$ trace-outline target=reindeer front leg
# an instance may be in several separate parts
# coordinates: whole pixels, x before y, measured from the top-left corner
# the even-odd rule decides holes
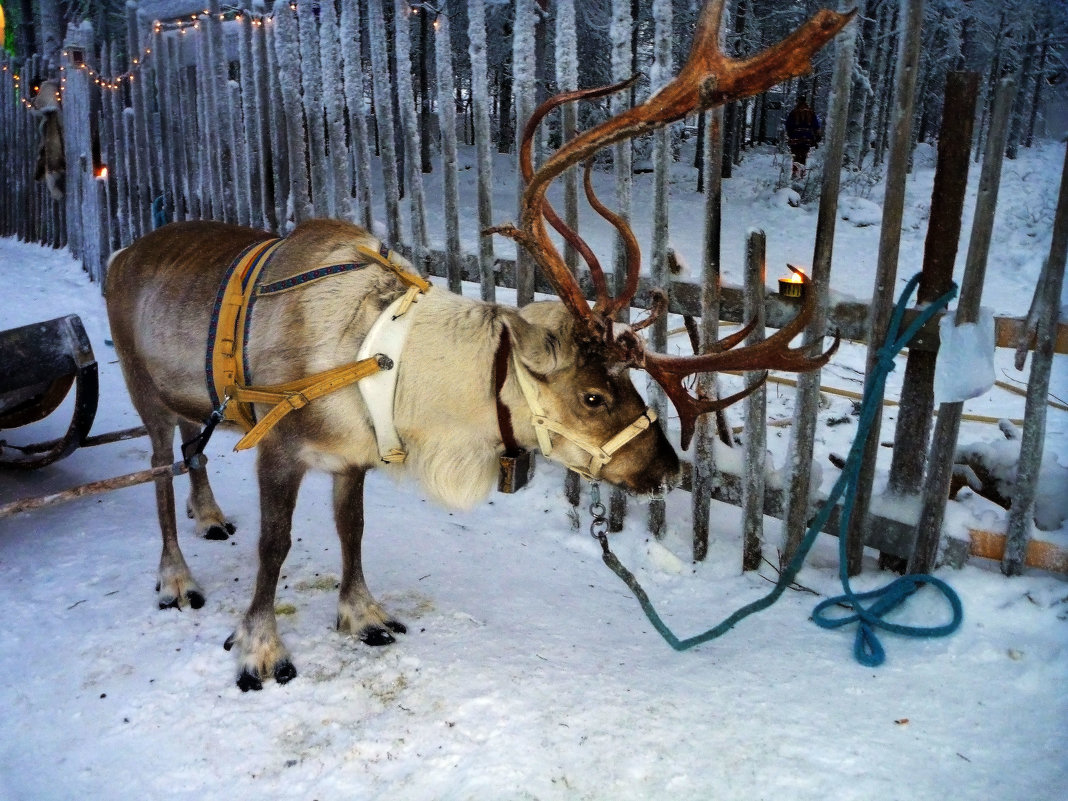
[[[239,627],[227,640],[224,647],[228,650],[236,644],[240,647],[240,671],[237,683],[242,691],[261,690],[263,677],[272,676],[282,685],[297,675],[287,650],[278,634],[274,606],[278,576],[291,544],[291,524],[298,491],[307,468],[275,441],[261,445],[258,464],[261,517],[261,531],[259,543],[259,563],[254,594],[249,607]]]
[[[347,472],[334,475],[334,505],[335,519],[342,550],[343,572],[338,604],[337,627],[339,631],[355,635],[366,644],[374,646],[388,645],[395,641],[391,633],[405,633],[407,629],[402,623],[388,615],[373,597],[367,587],[362,569],[362,539],[364,524],[363,493],[365,470],[351,467]]]

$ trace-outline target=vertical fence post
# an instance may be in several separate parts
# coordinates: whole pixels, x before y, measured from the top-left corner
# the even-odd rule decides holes
[[[653,229],[650,264],[652,285],[669,294],[670,288],[668,261],[669,235],[668,184],[671,162],[671,126],[664,126],[653,133],[653,166],[654,170]],[[655,22],[652,90],[664,85],[672,78],[672,48],[673,40],[671,0],[653,0],[653,15]],[[665,528],[665,502],[663,498],[654,496],[649,505],[648,530],[657,537],[663,536]],[[653,350],[663,353],[667,348],[667,314],[664,314],[650,326],[650,344]],[[667,420],[668,405],[663,389],[651,378],[647,386],[650,403],[661,419]]]
[[[999,188],[1009,116],[1015,89],[1012,79],[1005,79],[998,88],[983,163],[965,266],[955,317],[956,325],[975,322],[978,318]],[[909,573],[929,573],[934,567],[938,554],[943,518],[950,488],[963,402],[940,404],[924,481],[922,506],[918,521],[915,542],[907,566]],[[979,77],[976,73],[964,73],[975,86],[968,88],[972,95],[969,119],[973,115]]]
[[[459,198],[457,172],[456,106],[452,65],[451,33],[447,6],[444,6],[434,22],[435,38],[435,59],[438,94],[438,108],[442,139],[441,164],[444,197],[445,237],[445,256],[447,280],[450,291],[457,293],[462,292],[463,262],[459,230]]]
[[[295,15],[286,0],[277,0],[274,6],[274,25],[277,77],[284,105],[290,189],[287,208],[292,208],[294,225],[313,216],[308,173],[305,164],[306,141],[304,120],[300,96],[300,78],[294,71],[301,62]],[[279,220],[279,233],[285,233],[287,226],[287,219],[284,212]]]
[[[876,278],[868,320],[869,342],[865,374],[872,375],[878,360],[878,353],[886,336],[895,295],[897,268],[911,137],[911,125],[919,60],[924,2],[920,0],[907,0],[903,14],[893,102],[890,154],[888,163]],[[849,528],[848,573],[853,576],[860,572],[880,439],[881,416],[876,414],[863,453],[856,488],[853,514]]]
[[[287,225],[287,212],[289,200],[292,195],[289,134],[286,104],[283,98],[282,83],[277,50],[275,17],[271,16],[264,19],[262,30],[263,47],[267,69],[268,77],[263,83],[263,101],[270,109],[270,122],[269,126],[271,155],[270,186],[273,186],[274,207],[272,231],[279,234],[284,233]]]
[[[211,93],[207,103],[211,114],[208,124],[214,140],[219,172],[214,185],[222,191],[218,196],[222,219],[228,222],[238,221],[235,177],[237,168],[234,149],[233,108],[230,101],[229,82],[229,67],[224,39],[220,0],[210,0],[206,17],[201,23],[200,35],[206,41],[208,72],[205,85]]]
[[[319,38],[313,4],[308,2],[298,2],[297,7],[297,17],[299,32],[300,65],[298,78],[302,91],[303,107],[308,139],[308,157],[310,164],[310,191],[315,216],[331,216],[335,215],[333,183],[334,177],[327,165],[323,117],[323,80],[319,48]]]
[[[420,137],[412,81],[410,46],[410,24],[407,0],[394,0],[395,45],[397,96],[406,154],[405,162],[407,170],[410,204],[410,218],[412,238],[411,245],[414,263],[421,275],[428,275],[428,247],[425,199],[421,169]]]
[[[720,166],[723,158],[723,133],[724,117],[722,107],[716,107],[707,111],[704,143],[705,209],[700,339],[702,353],[719,338],[721,255],[722,177]],[[694,440],[693,471],[691,497],[693,528],[693,556],[699,562],[707,556],[711,497],[714,486],[715,462],[713,425],[706,414],[698,419]],[[698,376],[698,393],[711,398],[718,391],[713,375],[705,373]]]
[[[330,174],[328,185],[333,190],[331,199],[332,215],[351,222],[354,214],[351,199],[351,161],[347,147],[344,123],[344,108],[343,83],[334,77],[341,61],[339,32],[337,15],[333,3],[320,3],[319,50],[322,75],[331,77],[323,82],[323,104],[325,112],[329,154],[328,170]]]
[[[373,222],[370,159],[365,109],[360,22],[358,3],[342,3],[340,22],[340,37],[342,45],[343,71],[343,84],[351,141],[351,157],[355,182],[355,208],[353,212],[357,221],[369,231],[373,231]]]
[[[766,418],[767,394],[766,386],[762,386],[745,399],[745,470],[742,487],[743,531],[742,571],[759,569],[762,557],[764,502],[766,479],[767,441]],[[766,237],[763,230],[750,230],[747,237],[744,289],[744,306],[743,319],[755,321],[754,327],[746,340],[746,346],[756,345],[765,338]],[[761,380],[762,372],[750,372],[743,375],[746,385]]]
[[[258,77],[253,58],[253,39],[255,28],[252,15],[239,13],[235,21],[238,27],[238,50],[240,69],[241,124],[239,133],[245,148],[246,166],[241,177],[248,200],[249,225],[256,227],[264,225],[263,185],[262,180],[264,155],[260,133],[261,123],[266,110],[260,108],[256,85]]]
[[[127,82],[134,118],[129,120],[133,144],[131,164],[131,192],[135,225],[135,237],[151,231],[151,217],[152,187],[150,177],[151,170],[145,97],[141,90],[140,82],[134,79]],[[126,8],[127,38],[127,61],[124,65],[127,70],[132,69],[129,61],[140,53],[138,7],[136,2],[128,2]]]
[[[515,111],[516,197],[517,201],[516,220],[521,219],[524,182],[520,173],[519,160],[520,147],[526,122],[535,109],[535,80],[536,64],[535,31],[537,16],[534,0],[516,0],[513,34],[513,88]],[[516,289],[517,305],[522,306],[533,301],[535,281],[534,262],[522,246],[516,242]]]
[[[631,36],[633,24],[630,0],[613,0],[610,36],[612,44],[612,79],[615,83],[631,76]],[[613,149],[613,165],[616,213],[629,225],[631,215],[632,197],[632,142],[628,139],[615,145]],[[624,291],[628,266],[626,250],[621,236],[617,233],[614,239],[614,291],[617,296]],[[609,502],[609,531],[622,531],[626,507],[626,493],[622,490],[613,486]],[[610,99],[610,112],[613,116],[622,113],[626,108],[631,93],[616,93]],[[630,322],[630,308],[620,310],[621,322]]]
[[[958,248],[964,200],[967,186],[972,128],[978,85],[978,74],[957,72],[947,75],[942,123],[938,141],[937,160],[921,277],[917,293],[917,304],[922,306],[935,300],[951,289],[953,271]],[[899,497],[915,495],[919,490],[926,460],[934,401],[934,374],[938,352],[910,349],[906,362],[888,486],[888,492]]]
[[[804,341],[811,356],[819,355],[826,332],[834,238],[836,224],[841,173],[851,92],[857,24],[854,20],[838,37],[835,44],[836,56],[829,107],[829,135],[824,157],[818,218],[809,291],[817,293],[815,310],[804,334]],[[780,556],[780,569],[789,564],[803,537],[808,522],[811,493],[810,478],[820,394],[821,370],[799,374],[786,468],[787,477],[783,523],[783,550]]]
[[[484,0],[469,0],[468,6],[471,71],[471,96],[474,136],[478,169],[477,184],[478,223],[480,232],[494,225],[492,205],[493,181],[492,144],[490,133],[489,100],[486,54],[486,29],[484,9]],[[482,301],[495,302],[494,258],[493,237],[480,234],[478,252],[480,283]]]
[[[279,109],[272,108],[269,92],[269,87],[277,84],[277,77],[272,74],[267,54],[267,41],[263,0],[253,0],[248,29],[252,86],[253,126],[247,133],[253,141],[251,145],[257,159],[259,184],[258,197],[260,202],[259,219],[254,221],[254,225],[262,225],[269,230],[276,230],[278,225],[275,204],[275,194],[279,189],[274,180],[273,167],[275,160],[282,157],[282,148],[274,148],[272,144],[272,132]]]
[[[1002,565],[1003,572],[1010,576],[1021,574],[1030,535],[1045,433],[1047,397],[1053,360],[1068,247],[1068,150],[1066,150],[1049,254],[1028,320],[1028,331],[1024,334],[1025,338],[1035,337],[1035,351],[1033,356],[1025,406],[1025,420],[1021,440],[1021,456],[1018,464],[1008,525],[1006,549]],[[1021,348],[1017,354],[1017,367],[1021,368],[1026,351]]]
[[[399,243],[402,237],[400,219],[396,144],[394,136],[394,125],[392,109],[392,92],[389,75],[388,60],[383,36],[374,34],[384,30],[385,25],[381,0],[368,0],[368,28],[372,32],[369,38],[373,81],[373,97],[383,173],[388,237],[392,243]]]

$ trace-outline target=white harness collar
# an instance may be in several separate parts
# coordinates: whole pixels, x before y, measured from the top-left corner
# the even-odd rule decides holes
[[[381,460],[388,463],[402,463],[407,456],[395,427],[394,418],[394,408],[396,388],[401,360],[410,328],[415,315],[410,310],[421,290],[413,285],[405,294],[394,301],[378,316],[358,350],[357,361],[379,354],[387,356],[393,363],[392,369],[383,370],[361,380],[357,385],[371,418]]]
[[[657,418],[655,410],[649,407],[637,419],[599,446],[559,422],[548,417],[537,398],[537,388],[531,374],[513,355],[511,362],[520,388],[532,415],[531,421],[534,427],[540,449],[544,456],[549,457],[553,449],[550,432],[558,434],[590,454],[590,462],[586,468],[567,466],[589,480],[599,480],[601,471],[619,450],[653,424]]]

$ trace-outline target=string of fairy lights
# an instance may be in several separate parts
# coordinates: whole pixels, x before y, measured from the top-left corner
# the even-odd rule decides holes
[[[199,30],[203,23],[215,17],[219,22],[241,21],[247,16],[254,27],[260,27],[273,22],[273,14],[257,14],[241,10],[228,10],[214,15],[206,8],[202,13],[167,21],[156,20],[151,24],[154,35],[176,30],[182,36],[190,30]],[[139,55],[131,59],[129,68],[126,72],[108,77],[102,75],[85,62],[83,52],[68,48],[62,51],[62,55],[71,68],[85,71],[91,81],[102,89],[117,91],[125,85],[133,84],[136,74],[145,64],[153,52],[152,46],[145,46]],[[35,84],[32,88],[32,95],[24,91],[21,75],[10,68],[7,63],[0,66],[2,72],[11,72],[16,94],[24,107],[32,110],[35,106],[34,99],[40,90],[41,84]],[[54,97],[55,103],[60,103],[66,86],[68,65],[60,66],[60,86]],[[291,1],[290,9],[297,11],[297,3]]]
[[[215,17],[219,22],[240,21],[248,17],[253,27],[262,27],[273,22],[274,14],[261,14],[239,9],[232,9],[214,14],[208,8],[199,13],[167,21],[156,20],[151,24],[154,35],[176,30],[182,36],[190,30],[199,30],[203,23]],[[147,45],[137,57],[131,59],[129,68],[126,72],[108,77],[103,76],[84,61],[84,52],[64,48],[62,52],[64,60],[69,60],[72,68],[85,71],[91,81],[102,89],[118,91],[125,85],[132,85],[136,74],[145,64],[154,51]],[[21,74],[11,70],[17,96],[24,107],[32,110],[35,106],[33,98],[38,94],[41,85],[34,85],[30,98],[23,90]],[[66,84],[67,64],[60,66],[60,86],[54,97],[55,103],[60,103]],[[422,4],[413,4],[409,6],[411,14],[418,14]],[[290,2],[289,7],[294,12],[298,10],[297,2]],[[9,72],[9,65],[3,64],[0,68],[3,72]],[[439,23],[435,20],[435,29]]]

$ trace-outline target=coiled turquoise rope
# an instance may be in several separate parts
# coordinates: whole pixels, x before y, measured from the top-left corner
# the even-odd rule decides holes
[[[876,415],[881,409],[887,375],[895,368],[894,357],[909,343],[920,328],[956,296],[956,287],[925,308],[903,332],[899,334],[906,307],[920,279],[918,273],[907,284],[893,311],[886,340],[864,388],[857,433],[841,475],[810,525],[797,551],[772,590],[765,596],[740,608],[717,625],[701,634],[681,640],[667,627],[634,577],[610,550],[604,533],[599,535],[605,562],[631,589],[651,623],[674,650],[682,651],[719,637],[743,619],[772,605],[794,581],[817,535],[827,522],[836,502],[845,494],[839,525],[839,571],[844,594],[820,602],[811,613],[815,623],[824,628],[837,628],[856,622],[858,626],[853,652],[857,661],[866,666],[877,666],[885,662],[885,651],[876,633],[877,628],[910,637],[939,637],[948,635],[958,628],[963,618],[962,604],[956,592],[939,578],[925,574],[912,574],[899,577],[882,588],[858,594],[851,590],[846,564],[847,538],[864,446]],[[938,626],[911,626],[889,622],[883,618],[924,585],[930,585],[942,593],[952,609],[951,622]],[[851,609],[853,613],[838,617],[828,617],[825,612],[836,605]],[[862,602],[874,600],[868,607]]]

